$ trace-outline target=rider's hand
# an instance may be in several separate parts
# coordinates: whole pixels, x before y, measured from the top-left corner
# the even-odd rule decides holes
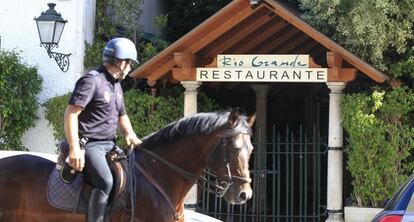
[[[125,135],[125,139],[128,146],[134,145],[135,146],[131,146],[134,147],[142,143],[142,141],[137,137],[135,133],[127,133],[129,134]]]
[[[80,172],[83,170],[85,162],[85,151],[80,149],[80,145],[77,143],[76,143],[71,146],[74,146],[70,148],[69,157],[69,165],[73,167],[75,170]]]

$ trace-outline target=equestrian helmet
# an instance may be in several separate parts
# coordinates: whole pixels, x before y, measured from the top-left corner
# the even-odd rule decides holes
[[[103,57],[110,57],[121,60],[126,60],[128,59],[138,64],[137,57],[137,51],[134,43],[130,40],[126,38],[118,37],[119,38],[114,38],[109,41],[106,45],[103,51]]]

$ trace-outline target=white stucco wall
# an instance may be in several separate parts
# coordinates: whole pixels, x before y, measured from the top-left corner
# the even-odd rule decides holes
[[[0,0],[0,25],[1,49],[13,50],[11,49],[21,50],[21,55],[25,63],[32,66],[37,66],[39,74],[43,77],[43,84],[42,91],[38,97],[40,104],[55,96],[64,94],[72,90],[76,81],[83,73],[84,40],[91,41],[93,37],[93,31],[95,11],[95,0],[52,0],[48,1],[28,0]],[[71,52],[69,70],[65,73],[60,70],[54,59],[49,58],[44,48],[40,46],[39,36],[34,18],[40,16],[41,11],[46,11],[50,2],[56,4],[55,10],[60,13],[64,19],[68,20],[62,35],[59,46],[55,51],[67,54]],[[23,144],[32,151],[45,152],[53,153],[55,149],[55,142],[52,135],[52,131],[49,126],[43,115],[43,107],[37,112],[40,119],[34,128],[30,129],[23,137]]]
[[[163,5],[161,0],[142,0],[142,9],[141,22],[144,32],[155,34],[156,30],[156,28],[154,25],[154,18],[159,15],[163,13],[164,10]]]
[[[8,50],[15,49],[22,52],[20,54],[24,62],[31,66],[36,66],[43,79],[42,91],[38,97],[40,104],[53,97],[64,94],[72,90],[76,81],[84,72],[83,62],[85,41],[92,42],[93,36],[96,5],[96,0],[50,0],[46,1],[32,0],[0,0],[0,31],[1,43],[0,48]],[[56,3],[55,10],[62,15],[62,17],[68,21],[65,26],[59,45],[54,51],[66,54],[71,53],[69,70],[65,73],[61,71],[53,58],[49,58],[46,52],[45,48],[41,47],[36,24],[34,18],[40,16],[40,13],[48,9],[47,3]],[[55,153],[55,143],[51,128],[44,116],[44,108],[40,107],[37,113],[39,120],[34,127],[27,131],[23,137],[23,144],[32,151],[38,152]],[[161,0],[143,0],[142,8],[143,12],[141,19],[141,23],[145,32],[154,33],[156,28],[152,25],[155,17],[161,14],[163,10]]]

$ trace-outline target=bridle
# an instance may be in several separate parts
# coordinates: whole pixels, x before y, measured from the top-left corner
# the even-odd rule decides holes
[[[226,145],[225,148],[226,155],[223,161],[224,166],[226,174],[224,176],[225,180],[218,182],[220,180],[216,179],[213,181],[200,175],[197,181],[197,185],[202,189],[214,194],[221,198],[223,197],[228,190],[233,184],[236,181],[244,183],[251,183],[251,178],[232,175],[231,172],[230,163],[229,158],[230,160],[230,149],[228,145]],[[204,175],[206,175],[210,178],[219,178],[218,176],[212,173],[207,170],[204,170]],[[216,147],[209,153],[209,159],[211,155],[216,149],[220,149],[222,145],[220,143],[224,143],[225,139],[222,139]],[[224,138],[229,138],[221,135],[218,135],[219,137]],[[242,134],[249,134],[247,133],[239,133]],[[201,182],[204,185],[200,185]],[[245,145],[247,144],[242,144]],[[236,148],[231,148],[234,149]]]
[[[201,175],[197,177],[197,175],[193,173],[189,172],[174,164],[155,153],[147,149],[141,148],[136,151],[141,151],[146,154],[161,162],[169,168],[189,181],[192,182],[196,181],[197,185],[202,189],[207,191],[211,193],[215,193],[219,197],[223,197],[228,190],[233,184],[236,181],[247,183],[251,183],[251,178],[245,177],[235,176],[231,174],[231,171],[229,159],[230,156],[229,151],[230,147],[226,146],[226,157],[224,160],[224,166],[226,169],[226,175],[224,175],[225,181],[218,182],[218,180],[212,181],[206,178]],[[183,211],[177,214],[175,207],[169,197],[165,192],[163,188],[159,185],[153,177],[149,174],[140,166],[138,162],[134,161],[135,162],[130,165],[134,164],[135,168],[143,174],[153,185],[161,194],[166,200],[170,208],[173,213],[175,221],[178,221],[183,215]],[[215,134],[222,138],[208,154],[209,158],[213,152],[217,149],[221,147],[221,142],[223,142],[223,138],[227,138],[230,136],[220,135]],[[213,177],[218,178],[216,175],[206,171],[203,171],[207,174]],[[131,218],[133,218],[133,212],[132,214]],[[241,133],[244,134],[251,134],[247,133]],[[132,201],[132,194],[131,199]]]
[[[251,183],[251,178],[232,175],[231,170],[229,159],[230,155],[229,153],[230,149],[227,145],[226,148],[226,157],[223,162],[225,169],[226,175],[224,175],[225,180],[219,182],[217,179],[213,181],[201,175],[197,177],[197,175],[181,168],[151,151],[146,149],[138,149],[141,151],[158,160],[175,172],[183,177],[187,180],[191,182],[196,181],[198,187],[211,193],[216,194],[219,198],[223,197],[228,190],[235,181],[246,183]],[[218,176],[206,170],[203,172],[210,177],[218,178]],[[220,148],[220,144],[217,144],[215,148],[211,150],[209,156],[215,150]]]

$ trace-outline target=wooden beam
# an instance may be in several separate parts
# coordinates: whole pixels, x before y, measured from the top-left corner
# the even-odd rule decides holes
[[[161,66],[153,72],[148,74],[146,77],[150,80],[156,80],[160,78],[164,75],[170,70],[174,67],[175,63],[175,61],[174,59],[170,59],[169,61]]]
[[[357,69],[353,68],[328,68],[328,82],[346,82],[353,81],[356,77]]]
[[[175,52],[174,54],[174,58],[176,66],[179,67],[193,67],[202,66],[208,63],[212,63],[210,62],[214,59],[212,58],[203,57],[192,54],[188,52]]]
[[[343,58],[341,54],[335,52],[329,51],[326,53],[327,57],[327,63],[329,67],[334,67],[341,68],[343,63]]]
[[[187,51],[191,53],[195,53],[206,46],[209,42],[210,43],[228,31],[236,25],[241,22],[253,13],[253,11],[258,9],[253,9],[250,7],[246,7],[242,9],[242,10],[235,14],[222,24],[221,24],[216,28],[208,30],[204,30],[204,35],[202,36],[191,44],[189,44],[189,48],[184,51]]]
[[[178,81],[196,81],[196,68],[173,68],[172,71],[172,75],[173,79],[174,79]]]
[[[218,63],[217,62],[217,56],[215,56],[211,63],[206,65],[205,67],[212,68],[216,68]]]
[[[282,20],[274,21],[273,20],[267,24],[259,29],[259,30],[263,30],[263,32],[250,34],[247,38],[243,39],[243,44],[241,45],[237,44],[231,48],[229,50],[229,54],[237,53],[238,54],[244,54],[249,52],[254,48],[261,44],[262,43],[267,39],[279,31],[287,25],[286,21]]]
[[[326,54],[327,59],[327,63],[330,68],[328,70],[328,82],[348,82],[354,80],[356,77],[357,69],[353,68],[342,68],[343,62],[343,58],[341,54],[335,52],[329,51]]]
[[[257,48],[251,50],[251,52],[259,54],[264,54],[272,49],[272,50],[280,45],[281,45],[287,41],[293,36],[299,32],[299,30],[290,26],[289,26],[285,28],[276,33],[272,39],[265,42],[261,42],[258,46]],[[279,34],[279,33],[283,33],[284,34]]]
[[[145,78],[151,70],[155,67],[161,66],[162,64],[167,63],[166,59],[171,59],[167,57],[172,56],[172,53],[176,51],[184,51],[181,49],[192,43],[204,35],[203,30],[210,30],[219,25],[223,23],[223,19],[225,19],[226,15],[231,15],[237,12],[246,7],[250,7],[249,2],[244,0],[233,0],[227,5],[225,7],[198,26],[158,54],[132,72],[130,76],[134,78]]]
[[[174,58],[175,62],[178,67],[195,67],[197,62],[197,59],[195,55],[187,52],[175,52],[174,54]]]
[[[300,45],[309,39],[309,36],[305,35],[302,35],[297,38],[293,39],[292,39],[287,43],[289,44],[283,44],[276,47],[271,51],[276,52],[278,53],[276,54],[285,54],[290,53],[292,49],[299,45]]]
[[[211,57],[215,56],[218,54],[225,52],[240,42],[245,38],[252,33],[255,33],[258,29],[259,31],[261,27],[272,19],[273,19],[274,13],[273,15],[269,15],[269,13],[260,13],[261,14],[256,18],[251,19],[252,21],[247,24],[244,25],[236,32],[229,33],[226,39],[226,41],[222,41],[220,38],[221,41],[217,41],[217,43],[206,50],[206,54]],[[259,14],[259,13],[255,13],[255,14]]]
[[[304,44],[296,46],[291,52],[295,54],[309,54],[309,51],[318,45],[318,44],[320,44],[312,39],[307,40]]]

